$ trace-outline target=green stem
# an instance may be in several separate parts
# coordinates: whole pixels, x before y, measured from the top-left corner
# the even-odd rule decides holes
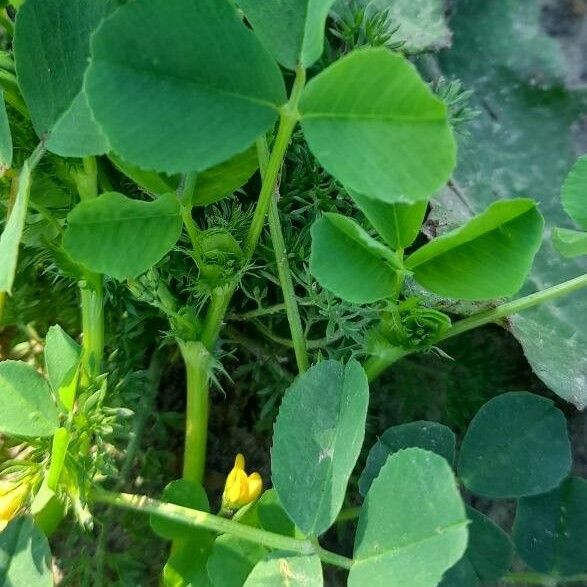
[[[209,375],[211,364],[211,355],[201,341],[183,341],[179,340],[178,342],[185,365],[187,380],[186,424],[184,452],[183,479],[201,484],[203,483],[205,465],[209,407]]]
[[[231,284],[217,287],[212,291],[209,305],[205,320],[201,337],[202,342],[208,351],[213,351],[223,323],[230,300],[234,292],[235,288],[235,284]]]
[[[102,275],[88,271],[85,280],[80,282],[82,325],[82,361],[81,386],[88,386],[101,372],[104,349],[104,303],[103,280]],[[96,157],[87,157],[83,159],[82,168],[72,171],[72,177],[75,183],[81,201],[87,201],[98,197],[98,170]]]
[[[88,280],[80,283],[82,323],[82,385],[86,386],[98,376],[101,372],[104,349],[104,300],[102,278],[99,274],[90,274]]]
[[[296,75],[290,98],[286,105],[281,108],[280,119],[277,134],[273,148],[267,164],[260,194],[245,244],[245,254],[247,261],[251,259],[260,237],[270,203],[273,196],[282,164],[294,129],[300,117],[298,110],[298,105],[305,82],[306,74],[304,68],[298,67],[296,71]]]
[[[271,238],[273,245],[281,288],[283,293],[286,312],[291,334],[298,371],[303,374],[309,367],[309,360],[304,333],[294,288],[292,276],[288,260],[280,219],[277,198],[279,192],[275,189],[269,207],[269,223]],[[265,178],[269,160],[267,142],[263,136],[257,142],[257,149],[261,175]]]
[[[546,575],[544,574],[528,572],[529,573],[515,573],[509,574],[502,578],[502,581],[509,583],[519,583],[539,585],[547,587],[555,587],[560,584],[577,583],[583,583],[587,582],[587,574],[581,574],[566,576]]]
[[[491,323],[495,323],[506,317],[555,299],[568,295],[587,286],[587,273],[580,276],[527,296],[500,305],[492,309],[483,311],[456,322],[449,330],[435,340],[430,343],[435,346],[443,341],[468,331]],[[388,368],[403,357],[417,351],[395,347],[390,347],[386,352],[369,358],[364,365],[365,370],[370,381],[376,378]]]
[[[587,273],[575,278],[527,296],[500,305],[492,309],[480,312],[457,322],[445,333],[435,341],[435,343],[448,339],[484,325],[497,322],[503,318],[557,298],[568,295],[582,288],[587,287]]]
[[[331,552],[308,540],[289,537],[257,528],[245,525],[235,521],[209,513],[159,501],[143,496],[121,493],[116,493],[95,489],[91,494],[91,499],[96,502],[104,503],[147,514],[154,514],[170,521],[177,522],[196,528],[204,528],[217,533],[228,533],[243,540],[260,544],[272,549],[298,553],[304,555],[316,554],[325,562],[346,569],[350,569],[353,561],[346,557]]]
[[[194,257],[199,268],[203,267],[203,260],[202,249],[200,243],[200,231],[195,222],[192,215],[192,206],[188,204],[181,204],[181,213],[184,226],[191,241]]]

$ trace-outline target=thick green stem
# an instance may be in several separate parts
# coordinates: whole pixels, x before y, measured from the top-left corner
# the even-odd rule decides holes
[[[242,524],[226,518],[209,513],[151,499],[145,496],[108,492],[101,490],[94,490],[90,497],[94,501],[108,504],[147,514],[154,514],[171,521],[182,523],[189,527],[204,528],[217,533],[228,533],[243,540],[260,544],[272,549],[308,555],[316,554],[325,562],[346,569],[350,569],[353,561],[346,557],[327,551],[309,540],[293,538]]]
[[[104,301],[102,277],[96,274],[92,274],[87,282],[80,282],[82,325],[82,385],[86,386],[101,373],[104,350]]]
[[[568,295],[587,286],[587,273],[575,278],[527,296],[500,305],[489,310],[483,311],[456,322],[449,330],[430,343],[435,346],[445,340],[490,323],[495,323],[506,317],[555,299]],[[387,352],[369,358],[364,365],[365,370],[370,381],[376,378],[388,368],[403,357],[417,351],[413,350],[390,347]]]
[[[566,576],[556,576],[530,572],[526,573],[512,573],[502,578],[503,582],[515,584],[519,583],[535,585],[541,585],[545,587],[557,587],[558,585],[576,583],[585,584],[587,581],[587,574],[581,574]]]
[[[235,285],[231,284],[217,287],[212,291],[210,302],[204,323],[201,339],[205,347],[211,352],[213,351],[225,317],[230,300],[234,292]]]
[[[515,314],[538,305],[572,293],[582,288],[587,287],[587,274],[578,277],[535,293],[500,305],[494,308],[473,315],[457,322],[444,334],[435,342],[439,342],[487,324],[497,322],[501,319],[510,315]]]
[[[201,341],[183,341],[179,340],[179,345],[186,369],[187,387],[186,423],[184,453],[183,476],[185,480],[202,484],[204,475],[206,455],[209,403],[209,376],[212,356]]]
[[[101,373],[104,350],[104,307],[103,276],[89,271],[85,280],[80,282],[82,325],[82,370],[81,383],[85,387]],[[82,168],[72,171],[72,177],[75,182],[81,202],[98,197],[98,169],[95,157],[87,157],[83,159]]]
[[[286,312],[291,334],[298,370],[301,374],[309,368],[309,361],[304,333],[296,297],[283,234],[280,221],[277,197],[279,192],[275,188],[269,209],[269,227],[275,255],[280,283],[283,293]],[[265,177],[269,159],[266,139],[263,137],[257,141],[257,148],[261,174],[263,178]]]
[[[296,71],[296,75],[290,98],[286,105],[282,107],[277,134],[266,168],[259,198],[245,244],[245,253],[247,261],[251,259],[260,237],[270,203],[273,196],[282,164],[294,129],[300,117],[298,110],[298,105],[305,82],[306,77],[305,70],[299,67]]]

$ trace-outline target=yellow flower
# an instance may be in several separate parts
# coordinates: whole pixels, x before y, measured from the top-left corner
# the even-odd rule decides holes
[[[29,492],[29,484],[21,482],[0,481],[0,531],[2,531],[15,516],[19,511],[27,497]]]
[[[222,501],[223,505],[223,509],[232,510],[241,508],[257,499],[260,495],[263,488],[263,484],[261,476],[256,471],[247,476],[245,469],[245,460],[243,455],[239,453],[236,457],[234,466],[228,475],[226,481]]]

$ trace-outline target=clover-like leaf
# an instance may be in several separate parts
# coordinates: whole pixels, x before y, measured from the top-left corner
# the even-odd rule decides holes
[[[414,67],[406,59],[383,48],[358,49],[339,60],[311,80],[303,91],[300,103],[303,130],[310,149],[324,167],[350,190],[371,198],[391,202],[412,203],[428,199],[449,179],[456,162],[456,144],[448,122],[446,105],[426,85]]]
[[[252,32],[245,25],[231,2],[212,0],[189,2],[182,0],[144,0],[125,4],[99,28],[92,40],[92,57],[86,78],[86,87],[91,108],[114,150],[125,160],[140,167],[175,174],[208,169],[249,148],[256,138],[269,129],[278,116],[278,108],[286,101],[284,83],[277,65]]]

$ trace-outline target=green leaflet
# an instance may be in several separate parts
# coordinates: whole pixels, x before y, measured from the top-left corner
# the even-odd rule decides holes
[[[378,439],[369,452],[366,463],[359,480],[359,491],[365,497],[374,480],[390,456],[402,449],[416,447],[433,452],[445,458],[452,467],[455,457],[455,436],[451,429],[437,422],[417,421],[388,428]]]
[[[195,206],[204,206],[214,203],[227,196],[242,186],[248,181],[258,168],[258,161],[256,148],[252,147],[247,150],[215,166],[200,172],[197,177],[191,203]]]
[[[364,370],[354,359],[344,366],[332,359],[313,365],[308,371],[297,378],[285,393],[274,428],[273,445],[271,456],[273,485],[286,512],[304,534],[314,536],[322,534],[335,520],[343,503],[349,478],[358,457],[363,440],[368,399],[368,384]]]
[[[213,587],[241,587],[257,563],[267,555],[268,551],[262,545],[247,541],[225,534],[216,538],[206,565],[208,578]]]
[[[406,260],[406,267],[412,271],[416,280],[430,291],[447,297],[471,300],[480,300],[513,295],[521,288],[531,268],[533,259],[542,241],[543,220],[533,200],[521,198],[496,202],[463,226],[433,240],[419,249]]]
[[[305,556],[297,556],[284,553],[272,553],[257,564],[244,584],[244,587],[323,587],[323,580],[321,563],[319,557],[315,555]]]
[[[564,228],[554,228],[552,234],[553,244],[560,254],[568,258],[584,255],[587,255],[587,232],[583,232]]]
[[[24,229],[31,186],[31,175],[32,171],[29,162],[26,160],[20,172],[18,189],[15,203],[0,237],[0,258],[2,261],[0,264],[0,292],[11,292],[15,276],[20,243]]]
[[[583,229],[587,231],[587,154],[578,159],[566,179],[562,191],[562,200],[563,206],[568,215]]]
[[[83,87],[83,80],[90,53],[90,36],[100,23],[114,8],[112,0],[28,0],[18,12],[15,30],[14,48],[18,81],[24,98],[28,106],[36,133],[40,137],[48,136],[46,146],[51,151],[65,157],[79,157],[106,153],[108,144],[92,116]]]
[[[166,194],[151,203],[132,199],[118,193],[106,193],[97,198],[80,202],[68,216],[68,224],[62,244],[73,260],[98,273],[103,273],[122,280],[136,277],[157,263],[176,243],[181,233],[182,225],[179,202],[174,194]]]
[[[483,496],[493,498],[514,498],[542,493],[553,489],[568,475],[571,465],[571,454],[565,418],[560,410],[556,408],[551,400],[525,392],[510,392],[495,397],[482,407],[470,424],[462,444],[458,466],[459,477],[470,491]]]
[[[188,527],[180,523],[170,521],[152,514],[150,518],[151,527],[156,534],[164,538],[174,540],[174,547],[165,566],[163,574],[165,586],[207,585],[206,562],[211,551],[214,540],[214,534],[205,529]],[[207,495],[203,488],[198,484],[182,480],[176,480],[168,484],[163,492],[162,499],[166,502],[203,511],[209,512],[210,508]]]
[[[397,261],[394,253],[367,234],[356,222],[339,214],[327,213],[315,222],[311,227],[312,243],[310,262],[310,271],[322,286],[348,301],[358,303],[367,303],[391,297],[398,284]]]
[[[408,585],[412,587],[435,587],[440,581],[443,573],[457,562],[465,551],[467,543],[467,522],[464,505],[461,498],[450,466],[444,458],[419,448],[410,448],[399,451],[390,457],[371,486],[361,510],[355,542],[354,562],[349,575],[348,587],[387,587],[391,585]]]
[[[456,148],[452,132],[448,124],[446,105],[433,94],[414,68],[406,59],[383,48],[357,50],[339,60],[310,81],[304,90],[300,103],[303,129],[308,145],[321,164],[350,190],[374,199],[390,202],[412,203],[427,199],[449,179],[455,165]]]
[[[7,587],[29,586],[40,587],[52,587],[54,582],[51,567],[51,553],[47,539],[43,532],[36,526],[31,517],[19,517],[11,522],[4,531],[0,532],[0,585]]]
[[[439,587],[476,587],[483,583],[495,584],[509,570],[513,556],[513,548],[508,535],[498,526],[487,517],[471,507],[467,507],[467,515],[471,521],[469,528],[469,539],[466,552],[459,562],[446,573]]]
[[[71,410],[74,404],[81,354],[80,346],[57,324],[48,329],[44,353],[46,372],[53,391],[67,410]]]
[[[4,97],[4,93],[0,91],[0,177],[12,166],[13,154],[13,145],[11,132]]]
[[[536,570],[545,573],[557,575],[572,575],[576,573],[587,572],[587,480],[576,477],[571,477],[565,481],[556,489],[546,494],[521,499],[518,504],[513,530],[513,536],[517,551],[526,563]]]
[[[321,55],[323,51],[325,25],[329,10],[335,0],[267,0],[263,2],[256,0],[237,0],[238,5],[242,8],[247,20],[251,23],[256,34],[278,61],[285,67],[292,70],[298,65],[308,69]]]
[[[79,363],[81,351],[80,347],[59,325],[55,325],[49,328],[46,338],[44,353],[46,371],[50,383],[53,390],[58,390],[61,386],[65,384],[77,367]]]
[[[395,33],[393,38],[405,42],[401,49],[411,53],[418,53],[424,51],[436,50],[450,45],[451,33],[446,24],[444,3],[440,0],[353,0],[338,0],[335,5],[335,13],[342,17],[349,6],[364,7],[366,16],[370,18],[378,15],[384,12],[387,13],[387,30],[390,34]]]
[[[245,151],[255,139],[269,129],[278,116],[278,108],[286,99],[283,81],[278,67],[251,31],[245,27],[232,4],[226,1],[208,0],[187,3],[183,0],[145,0],[124,5],[99,28],[92,40],[92,59],[86,77],[86,85],[90,106],[115,151],[125,160],[140,167],[171,173],[185,173],[207,169]]]
[[[352,192],[351,197],[372,225],[387,244],[393,249],[405,248],[411,245],[419,234],[428,206],[428,201],[418,202],[414,204],[392,203],[372,199]]]
[[[24,437],[51,437],[59,425],[59,418],[57,409],[48,384],[40,374],[24,362],[7,360],[0,363],[0,396],[2,400],[2,410],[0,410],[0,432],[9,435]]]
[[[248,181],[258,168],[257,150],[253,147],[213,167],[198,173],[191,200],[193,206],[204,206],[215,202],[229,195]],[[159,195],[176,191],[179,186],[180,179],[177,175],[171,176],[153,171],[147,171],[126,162],[117,155],[112,154],[108,155],[117,168],[144,189],[154,194]]]

